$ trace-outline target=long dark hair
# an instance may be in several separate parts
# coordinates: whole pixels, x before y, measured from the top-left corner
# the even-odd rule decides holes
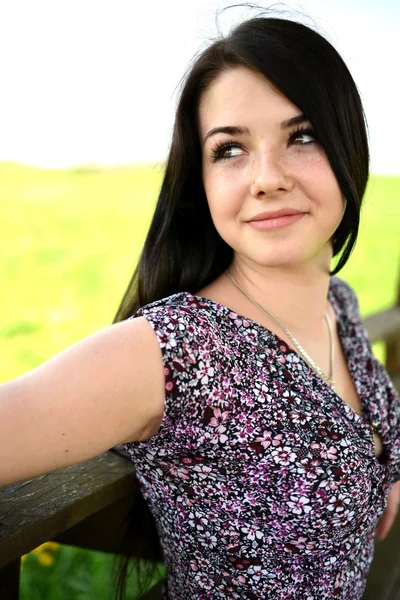
[[[116,315],[115,321],[120,321],[132,316],[139,307],[181,291],[195,292],[217,278],[232,263],[233,251],[218,234],[212,222],[202,181],[202,161],[198,125],[198,107],[202,95],[221,72],[239,66],[244,66],[265,76],[295,105],[299,108],[311,123],[326,154],[346,202],[345,214],[333,238],[333,255],[338,260],[332,274],[337,273],[346,263],[355,244],[358,234],[361,204],[369,175],[369,153],[365,117],[357,87],[343,60],[331,44],[317,32],[300,23],[281,18],[258,16],[240,24],[227,36],[216,40],[197,57],[185,79],[177,109],[173,135],[161,189],[155,211],[139,262]],[[160,548],[155,547],[155,562]],[[136,515],[136,520],[143,521],[143,516]],[[152,519],[147,509],[147,519]]]

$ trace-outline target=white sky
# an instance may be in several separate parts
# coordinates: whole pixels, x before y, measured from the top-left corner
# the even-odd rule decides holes
[[[93,163],[107,165],[164,160],[168,148],[176,98],[175,90],[193,54],[215,34],[215,10],[235,2],[226,0],[35,0],[0,0],[0,75],[1,79],[0,122],[0,160],[13,160],[39,166],[54,167]],[[343,56],[360,90],[369,122],[373,173],[400,173],[399,65],[400,53],[400,0],[286,0],[284,7],[308,13]],[[219,19],[224,32],[244,13],[235,9]],[[273,6],[272,2],[258,1],[259,6]]]

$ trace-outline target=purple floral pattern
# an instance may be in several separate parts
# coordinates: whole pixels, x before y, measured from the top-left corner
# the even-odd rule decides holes
[[[375,526],[384,509],[391,484],[400,478],[400,400],[386,372],[373,355],[359,313],[357,301],[350,287],[338,278],[330,278],[329,298],[336,313],[342,346],[363,407],[364,419],[334,393],[283,340],[267,329],[213,301],[183,291],[143,307],[134,316],[144,316],[154,329],[162,351],[165,371],[165,407],[162,423],[156,435],[146,441],[124,444],[134,463],[141,490],[154,516],[164,553],[167,572],[163,600],[266,600],[360,600],[372,558]],[[377,421],[385,451],[380,460],[375,457],[373,438],[365,419]]]

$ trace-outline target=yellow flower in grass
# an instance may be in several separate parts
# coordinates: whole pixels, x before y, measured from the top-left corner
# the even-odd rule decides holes
[[[33,554],[40,555],[42,552],[53,551],[57,550],[59,548],[59,544],[55,542],[46,542],[42,544],[36,548],[32,551]]]
[[[46,542],[42,544],[33,550],[32,550],[30,554],[36,555],[39,563],[44,566],[50,566],[54,562],[54,558],[53,553],[59,548],[60,544],[50,541],[51,542]],[[28,554],[26,554],[21,557],[22,564],[26,559]]]
[[[46,567],[51,565],[54,561],[53,555],[48,552],[44,551],[38,555],[38,560],[40,564]]]
[[[59,549],[60,545],[59,543],[51,541],[47,541],[49,542],[46,542],[40,546],[43,550],[46,550],[55,551]]]

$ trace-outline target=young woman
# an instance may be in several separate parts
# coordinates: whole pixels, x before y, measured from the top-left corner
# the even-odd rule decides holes
[[[170,600],[251,599],[360,599],[364,590],[378,518],[381,537],[385,535],[396,511],[400,474],[400,400],[387,374],[372,354],[353,291],[335,275],[346,262],[357,238],[360,208],[367,181],[369,157],[363,111],[356,86],[341,57],[322,36],[301,24],[282,19],[260,17],[242,23],[226,38],[213,43],[195,62],[182,89],[169,157],[159,199],[140,261],[116,318],[119,323],[80,342],[33,371],[0,387],[0,481],[2,485],[84,460],[122,442],[132,458],[143,497],[154,519],[167,569],[163,598]]]

